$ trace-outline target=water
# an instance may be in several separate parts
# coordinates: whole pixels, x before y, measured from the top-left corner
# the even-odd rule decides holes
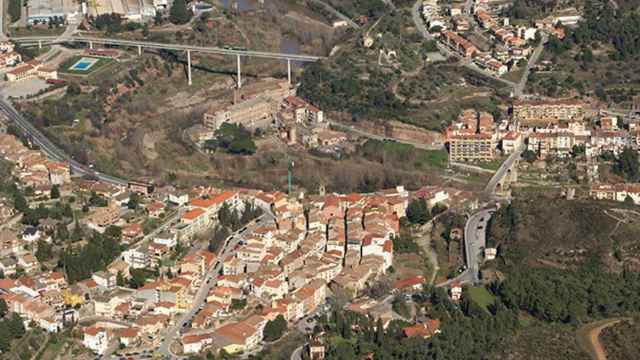
[[[225,9],[231,9],[236,10],[240,12],[252,11],[258,8],[258,0],[223,0],[223,5]]]
[[[297,39],[285,36],[283,36],[281,40],[280,47],[280,52],[287,54],[300,54],[300,44]],[[299,65],[302,63],[297,61],[292,61],[292,65]],[[286,65],[286,61],[282,61],[285,63]]]

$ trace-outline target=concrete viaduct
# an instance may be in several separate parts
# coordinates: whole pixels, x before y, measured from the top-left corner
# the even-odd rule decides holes
[[[96,44],[137,48],[138,54],[140,56],[145,48],[152,49],[158,49],[180,51],[186,52],[187,60],[187,73],[189,86],[192,84],[191,65],[191,52],[197,53],[236,56],[237,60],[237,85],[239,89],[242,85],[241,74],[241,57],[251,57],[267,59],[283,60],[287,60],[287,73],[289,82],[292,82],[291,67],[291,61],[302,62],[315,62],[324,59],[324,57],[305,55],[269,52],[248,50],[229,48],[209,47],[175,44],[106,38],[77,36],[64,37],[46,36],[41,37],[12,37],[11,40],[24,46],[37,46],[40,48],[44,45],[67,43],[82,43],[87,44],[90,49]]]

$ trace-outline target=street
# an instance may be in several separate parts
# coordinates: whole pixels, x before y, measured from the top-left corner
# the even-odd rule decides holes
[[[250,233],[259,226],[259,223],[267,219],[274,220],[275,218],[272,213],[266,212],[254,220],[248,225],[239,230],[228,237],[218,255],[216,264],[204,277],[202,283],[195,296],[191,309],[180,317],[173,326],[169,328],[164,332],[162,342],[157,351],[162,355],[173,359],[180,358],[172,353],[170,349],[171,345],[177,339],[180,330],[184,327],[186,323],[190,322],[206,301],[210,289],[214,286],[216,278],[222,269],[222,263],[225,258],[230,256],[242,239],[242,233]]]
[[[497,185],[502,181],[514,164],[516,160],[518,160],[525,149],[524,145],[522,145],[512,153],[502,164],[496,173],[495,173],[486,186],[484,192],[492,198],[495,194]]]

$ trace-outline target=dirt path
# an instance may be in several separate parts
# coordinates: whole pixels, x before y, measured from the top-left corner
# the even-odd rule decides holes
[[[595,360],[607,360],[606,350],[600,341],[599,336],[604,329],[614,325],[624,320],[628,320],[631,318],[613,318],[611,319],[607,319],[587,324],[577,330],[577,338],[578,342],[589,355]]]

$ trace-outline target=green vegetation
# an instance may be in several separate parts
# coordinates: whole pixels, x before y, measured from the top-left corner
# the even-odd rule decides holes
[[[16,313],[12,313],[9,318],[3,318],[0,322],[0,349],[3,353],[7,352],[11,350],[11,342],[15,339],[23,337],[26,333],[23,321],[20,316]]]
[[[15,22],[19,20],[21,17],[22,5],[22,1],[20,0],[10,0],[9,2],[8,9],[9,17],[10,15],[11,22]]]
[[[190,21],[192,15],[190,10],[187,8],[187,4],[185,0],[175,0],[172,5],[170,10],[170,14],[169,18],[172,23],[177,24],[184,24]]]
[[[286,331],[288,326],[287,322],[282,315],[278,315],[275,320],[268,321],[264,329],[264,341],[271,342],[280,339]]]
[[[636,357],[640,350],[640,323],[637,318],[630,320],[624,320],[614,325],[608,327],[603,330],[600,336],[600,340],[606,351],[608,360],[618,360],[631,359]]]
[[[419,248],[416,242],[414,237],[406,231],[401,231],[400,235],[393,238],[393,242],[394,252],[401,254],[404,253],[411,254],[415,254],[419,252]]]
[[[562,40],[552,37],[546,47],[544,57],[553,64],[553,71],[546,73],[530,73],[530,90],[549,96],[572,96],[571,89],[582,95],[595,95],[602,101],[628,105],[632,96],[638,92],[639,75],[634,71],[640,64],[639,50],[635,44],[640,40],[640,15],[635,11],[622,10],[614,11],[609,1],[603,0],[590,0],[585,2],[584,19],[576,29],[565,28],[567,36]]]
[[[421,169],[434,168],[443,169],[447,166],[448,157],[447,152],[443,150],[425,150],[417,149],[411,145],[390,141],[382,141],[370,139],[357,148],[357,154],[368,160],[380,163],[380,164],[391,163],[407,169]]]
[[[421,198],[416,198],[411,200],[407,208],[406,215],[409,222],[413,224],[418,224],[423,225],[428,222],[431,218],[431,214],[428,208],[425,200]]]
[[[117,257],[120,253],[121,229],[115,226],[111,226],[106,229],[105,234],[94,232],[87,244],[79,248],[75,248],[70,246],[65,249],[61,260],[69,283],[74,283],[81,280],[88,279],[94,272],[105,269],[107,265]]]
[[[230,304],[230,309],[233,311],[237,311],[241,310],[245,308],[247,304],[247,300],[245,299],[232,299],[231,306]]]
[[[229,123],[223,123],[216,132],[216,139],[207,140],[204,145],[204,148],[209,151],[216,151],[217,149],[221,149],[231,154],[244,155],[250,155],[255,153],[257,148],[249,130],[240,125]]]
[[[473,301],[482,308],[489,310],[493,306],[495,302],[495,296],[490,293],[485,287],[478,286],[476,287],[472,287],[468,289],[468,294],[471,300]]]
[[[616,159],[614,163],[613,169],[615,173],[624,177],[629,181],[632,182],[638,181],[640,178],[640,164],[638,158],[638,152],[628,147],[623,150],[623,151]]]
[[[97,62],[95,63],[89,68],[85,70],[75,69],[70,69],[76,62],[82,58],[88,56],[74,56],[64,61],[59,67],[59,71],[62,73],[65,73],[77,75],[85,75],[93,73],[107,65],[114,62],[113,60],[104,58],[97,58]],[[69,95],[78,95],[81,93],[77,87],[73,87]]]
[[[157,277],[159,275],[154,271],[147,269],[131,269],[130,273],[130,277],[128,281],[128,287],[135,289],[142,287],[146,283],[148,279],[152,279]]]
[[[411,317],[411,308],[409,304],[405,301],[404,296],[399,295],[395,297],[392,303],[392,310],[401,316],[406,319],[410,319]]]

